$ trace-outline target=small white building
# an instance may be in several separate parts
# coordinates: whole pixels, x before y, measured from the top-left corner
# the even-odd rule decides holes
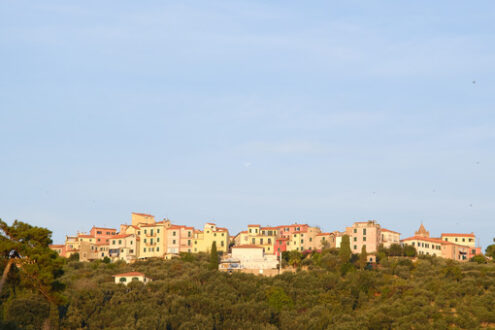
[[[138,272],[127,272],[129,273],[125,273],[113,275],[116,284],[123,284],[127,285],[133,281],[139,281],[145,283],[145,284],[151,281],[152,281],[152,279],[145,276],[145,274]]]
[[[258,246],[252,245],[241,245],[232,247],[231,259],[238,260],[239,262],[239,267],[243,269],[276,269],[279,263],[276,255],[267,255],[263,252],[263,248]]]

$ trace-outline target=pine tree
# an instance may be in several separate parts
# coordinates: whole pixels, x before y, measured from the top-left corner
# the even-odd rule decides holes
[[[359,266],[361,270],[364,270],[367,264],[367,258],[366,245],[363,245],[361,251],[361,253],[359,257]]]
[[[343,235],[341,242],[339,253],[339,258],[341,263],[343,264],[348,263],[352,255],[350,245],[350,239],[348,235]]]
[[[216,245],[216,241],[213,241],[210,254],[210,261],[209,268],[213,270],[219,269],[218,268],[219,262],[219,258]]]

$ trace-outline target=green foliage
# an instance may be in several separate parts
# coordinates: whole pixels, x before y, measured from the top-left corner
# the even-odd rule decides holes
[[[490,257],[494,259],[495,259],[495,244],[491,244],[493,245],[489,245],[486,249],[485,252],[486,256]]]
[[[416,257],[417,253],[416,248],[414,246],[410,245],[405,245],[403,248],[403,255],[407,257]]]
[[[105,256],[102,261],[103,263],[108,264],[112,261],[111,260],[108,256]]]
[[[366,246],[364,245],[363,244],[360,255],[359,256],[359,268],[362,270],[364,270],[367,264],[367,255]]]
[[[402,246],[399,244],[391,244],[391,246],[389,248],[389,256],[403,256],[404,251],[403,250]]]
[[[349,262],[351,258],[352,254],[350,246],[350,239],[348,235],[343,235],[340,246],[339,253],[340,262],[343,264]]]
[[[303,257],[302,254],[298,251],[293,250],[295,251],[289,251],[289,257],[288,264],[293,267],[298,267],[302,264],[301,263]]]
[[[219,256],[217,251],[216,242],[217,241],[213,241],[210,253],[210,259],[209,268],[212,270],[218,270],[219,260]]]
[[[80,257],[79,253],[73,253],[73,255],[72,253],[68,259],[68,261],[79,261]]]
[[[15,298],[9,301],[4,308],[4,319],[11,322],[24,329],[40,329],[47,318],[48,318],[50,310],[50,306],[48,302],[38,295],[30,295],[20,298]]]
[[[471,261],[475,262],[479,264],[483,264],[487,263],[487,258],[485,256],[481,255],[477,255],[473,257],[472,256]]]
[[[279,287],[270,287],[267,291],[266,296],[267,294],[268,305],[274,310],[278,312],[282,311],[282,309],[291,309],[294,304],[292,300],[286,293],[283,288]]]

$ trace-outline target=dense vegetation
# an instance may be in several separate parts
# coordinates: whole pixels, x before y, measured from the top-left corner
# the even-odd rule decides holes
[[[414,263],[407,257],[391,255],[413,253],[395,248],[387,250],[382,248],[378,267],[371,267],[345,249],[338,250],[326,249],[321,253],[304,254],[290,253],[284,255],[285,261],[299,270],[272,277],[264,277],[240,273],[228,274],[212,269],[213,255],[185,255],[173,260],[146,260],[134,264],[97,262],[85,263],[74,260],[67,261],[63,268],[64,274],[56,279],[65,285],[64,298],[58,301],[58,327],[66,329],[223,329],[321,329],[325,328],[348,329],[381,329],[385,328],[446,329],[450,327],[470,329],[495,326],[495,263],[484,260],[462,264],[438,258],[420,258]],[[2,321],[0,327],[38,329],[52,314],[49,301],[32,286],[21,284],[22,273],[14,269],[1,295]],[[155,280],[149,284],[134,282],[127,286],[114,284],[113,274],[139,270]]]

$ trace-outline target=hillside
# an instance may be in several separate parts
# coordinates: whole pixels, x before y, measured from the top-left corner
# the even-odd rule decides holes
[[[102,262],[84,263],[73,261],[65,265],[65,273],[61,279],[66,285],[67,304],[61,307],[60,327],[70,329],[232,329],[236,328],[253,329],[320,329],[324,328],[349,329],[369,328],[374,329],[392,328],[441,329],[451,326],[468,329],[495,326],[495,264],[456,263],[437,258],[421,258],[415,264],[405,258],[383,260],[377,269],[361,271],[353,268],[342,275],[338,263],[338,255],[330,251],[322,256],[316,254],[305,262],[309,270],[283,274],[271,278],[245,274],[229,274],[208,270],[208,256],[184,255],[182,259],[168,260],[150,260],[129,265],[122,263],[106,264]],[[154,280],[146,285],[138,282],[127,286],[113,284],[112,275],[132,270],[143,272]],[[43,310],[43,302],[32,300],[30,310]],[[27,312],[19,315],[19,325],[27,316]]]

